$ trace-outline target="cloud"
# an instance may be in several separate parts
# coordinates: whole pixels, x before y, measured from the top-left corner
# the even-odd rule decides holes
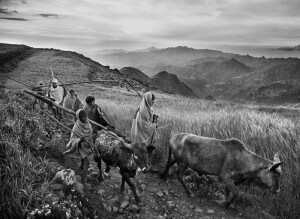
[[[28,21],[30,20],[22,18],[8,17],[0,17],[0,19],[8,20],[19,21]]]
[[[58,17],[58,15],[56,14],[38,14],[36,15],[41,16],[47,18],[52,18],[57,19]]]
[[[13,0],[0,0],[0,8],[5,9],[0,11],[3,22],[0,22],[0,29],[1,33],[0,40],[4,41],[3,32],[8,40],[30,42],[32,46],[38,45],[47,47],[49,46],[70,47],[80,50],[97,50],[113,48],[134,49],[152,46],[162,47],[182,45],[199,46],[222,44],[241,45],[275,45],[299,44],[300,34],[300,1],[296,0],[253,0],[249,1],[239,0],[147,0],[140,1],[132,0],[75,0],[71,2],[66,0],[33,0],[29,1]],[[5,13],[17,10],[19,18],[29,21],[21,25],[13,14]]]

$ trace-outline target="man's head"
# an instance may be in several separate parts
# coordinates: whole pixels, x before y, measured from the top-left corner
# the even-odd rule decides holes
[[[95,103],[95,97],[93,96],[87,96],[85,101],[88,105],[92,105],[92,107]]]
[[[70,95],[73,99],[75,97],[75,93],[74,89],[70,89],[69,92]]]
[[[55,88],[58,86],[58,80],[54,78],[52,80],[52,87]]]

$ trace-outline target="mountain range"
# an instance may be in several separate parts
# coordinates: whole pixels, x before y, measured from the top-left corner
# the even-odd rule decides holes
[[[50,71],[54,71],[54,76],[58,78],[62,84],[91,80],[109,80],[109,82],[104,82],[103,86],[113,87],[117,85],[121,87],[126,87],[129,92],[130,88],[124,79],[121,74],[126,74],[130,83],[135,89],[144,92],[152,90],[191,97],[197,97],[190,88],[178,79],[176,75],[165,73],[158,73],[154,78],[150,78],[137,69],[129,67],[119,69],[112,69],[97,62],[76,52],[64,51],[56,49],[39,49],[30,47],[23,45],[0,44],[0,81],[5,84],[5,87],[12,88],[23,88],[26,83],[30,87],[36,86],[41,80],[47,83],[52,76]],[[84,85],[94,91],[100,91],[96,83],[89,83]],[[24,84],[17,83],[2,76],[3,74],[11,76],[15,79],[20,81]],[[119,50],[117,52],[124,52]]]
[[[124,88],[126,84],[120,73],[127,74],[133,85],[139,90],[145,90],[157,89],[166,92],[192,97],[196,96],[203,98],[209,96],[215,99],[226,99],[230,100],[264,102],[276,104],[298,102],[300,98],[300,60],[296,58],[275,58],[255,57],[212,50],[202,50],[185,47],[178,47],[162,49],[152,48],[129,52],[120,50],[116,50],[112,53],[101,55],[101,61],[95,61],[78,53],[53,49],[38,49],[22,45],[0,44],[0,73],[10,73],[28,83],[36,83],[50,74],[49,68],[51,67],[65,83],[72,82],[74,78],[82,79],[87,78],[91,80],[102,79],[112,80]],[[114,63],[115,66],[123,66],[119,69],[110,69],[109,63]]]
[[[179,79],[192,89],[194,93],[201,97],[205,97],[210,95],[218,99],[240,100],[273,103],[298,102],[300,95],[300,59],[296,58],[277,58],[255,57],[247,55],[242,55],[213,50],[201,49],[195,49],[182,46],[163,49],[157,49],[146,51],[129,52],[125,54],[119,53],[113,53],[97,57],[101,63],[121,67],[126,66],[130,66],[139,70],[150,77],[160,72],[166,72],[177,75]]]
[[[171,74],[165,71],[160,72],[151,77],[152,78],[149,77],[139,70],[135,68],[129,67],[125,67],[121,69],[120,68],[120,72],[126,75],[130,78],[138,81],[146,86],[148,86],[152,88],[153,89],[158,89],[165,92],[172,94],[177,94],[189,97],[197,97],[197,96],[189,86],[185,83],[179,80],[177,76],[173,74]]]

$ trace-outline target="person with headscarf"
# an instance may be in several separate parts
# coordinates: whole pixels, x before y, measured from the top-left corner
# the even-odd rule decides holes
[[[90,161],[93,157],[92,142],[92,133],[93,133],[91,125],[88,120],[87,115],[87,114],[83,109],[79,109],[76,113],[76,119],[77,119],[74,126],[72,130],[70,141],[67,143],[66,148],[67,150],[62,154],[66,155],[71,154],[77,151],[78,151],[82,160],[83,176],[84,181],[86,177]]]
[[[58,85],[58,80],[55,78],[54,77],[51,81],[51,84],[49,90],[48,96],[54,100],[56,102],[54,103],[60,104],[62,103],[64,96],[64,91],[63,87],[59,86]]]
[[[77,110],[82,109],[84,105],[80,99],[76,94],[74,90],[75,89],[70,89],[68,93],[69,93],[67,97],[65,99],[63,103],[63,107],[64,107],[75,112],[77,112]],[[75,120],[75,117],[71,114],[64,111],[63,112],[62,115],[66,126],[67,124],[68,128],[69,126],[74,124]]]
[[[143,141],[144,145],[146,145],[148,153],[148,167],[145,171],[156,171],[151,166],[152,156],[155,149],[154,142],[157,129],[157,115],[153,113],[153,109],[152,107],[154,103],[155,98],[154,93],[153,95],[151,91],[146,93],[145,93],[138,109],[135,113],[135,115],[132,122],[131,133],[131,141],[135,143],[142,143]]]

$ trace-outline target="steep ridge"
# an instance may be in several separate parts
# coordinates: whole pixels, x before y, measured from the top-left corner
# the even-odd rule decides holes
[[[184,83],[180,81],[179,80],[177,76],[173,74],[171,74],[165,71],[158,73],[152,77],[152,86],[164,91],[168,93],[174,94],[178,94],[186,96],[195,97],[196,97],[195,93],[193,92],[191,88],[190,88]]]
[[[0,53],[0,58],[1,62],[0,66],[1,72],[6,73],[18,80],[31,86],[36,86],[41,80],[47,83],[51,78],[50,67],[53,71],[55,76],[63,83],[71,83],[75,81],[100,80],[110,80],[112,81],[103,83],[104,86],[109,86],[109,87],[117,85],[122,87],[126,87],[126,83],[122,76],[119,74],[117,69],[112,69],[108,66],[104,66],[99,63],[76,52],[65,51],[54,49],[37,49],[22,45],[14,46],[16,45],[2,44],[0,46],[0,51],[6,51]],[[24,86],[3,77],[0,79],[5,83],[8,88],[17,89],[24,88]],[[133,79],[129,79],[136,89],[141,90],[147,87],[142,83]],[[96,84],[85,84],[92,90],[96,90]]]
[[[134,79],[143,83],[150,84],[151,82],[151,78],[150,78],[145,74],[141,71],[135,68],[129,67],[125,67],[121,69],[120,68],[120,72],[126,75],[130,78]]]

